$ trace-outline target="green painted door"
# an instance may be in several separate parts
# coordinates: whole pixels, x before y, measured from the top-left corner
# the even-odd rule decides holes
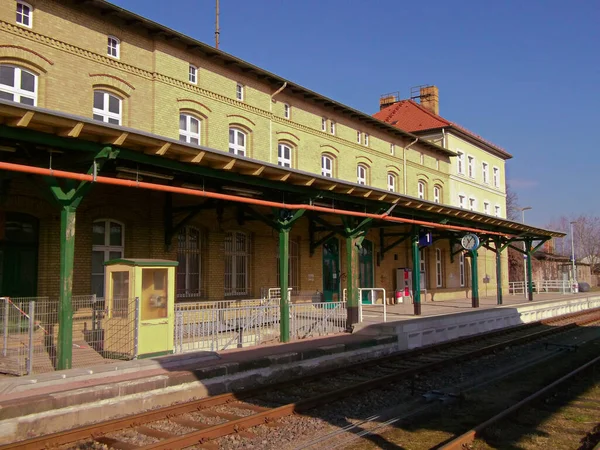
[[[374,288],[373,271],[373,245],[371,241],[364,239],[359,250],[359,287],[364,288]],[[361,299],[363,303],[371,303],[370,298],[371,292],[363,292]]]
[[[340,274],[339,251],[339,242],[337,238],[332,238],[323,244],[323,293],[324,301],[330,302],[340,300]]]
[[[33,297],[37,295],[38,238],[38,219],[25,214],[11,213],[6,213],[0,236],[0,296],[21,297]]]

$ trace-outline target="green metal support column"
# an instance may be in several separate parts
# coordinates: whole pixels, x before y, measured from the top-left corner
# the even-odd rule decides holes
[[[479,307],[479,301],[478,278],[478,270],[477,263],[478,259],[477,248],[470,251],[471,259],[472,265],[471,263],[472,286],[472,307],[475,308]]]
[[[531,252],[532,245],[532,241],[528,239],[525,240],[526,250],[527,280],[528,301],[533,301],[533,292],[532,271],[532,264],[531,260],[532,250]]]
[[[502,306],[503,302],[502,279],[501,253],[500,244],[496,240],[496,270],[497,292],[497,304]]]
[[[346,237],[346,251],[347,281],[347,328],[351,329],[353,325],[359,322],[359,271],[358,250],[356,246],[357,240],[355,236],[351,235]]]
[[[59,370],[71,368],[72,356],[72,319],[73,315],[72,304],[72,293],[75,241],[75,231],[76,207],[72,206],[63,206],[61,211],[60,252],[60,292],[58,310],[58,320],[59,326],[57,356],[57,369]]]
[[[419,241],[419,227],[415,226],[413,229],[412,240],[411,242],[412,248],[413,270],[412,275],[413,294],[414,314],[417,315],[421,315],[420,280],[420,264]]]
[[[286,227],[281,227],[279,230],[279,259],[280,291],[280,330],[281,342],[289,342],[290,338],[290,313],[288,289],[289,275],[289,234],[290,228]]]

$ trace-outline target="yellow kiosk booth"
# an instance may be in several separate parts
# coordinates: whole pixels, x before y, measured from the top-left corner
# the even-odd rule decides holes
[[[175,261],[154,259],[116,259],[105,262],[105,306],[108,321],[112,322],[112,326],[104,328],[104,351],[123,353],[124,340],[133,344],[130,355],[134,358],[144,358],[164,355],[173,353],[174,329],[175,269],[179,262]],[[117,321],[121,322],[120,327]]]

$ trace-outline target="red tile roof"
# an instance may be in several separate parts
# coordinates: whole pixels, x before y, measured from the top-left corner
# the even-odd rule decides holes
[[[494,149],[507,159],[513,157],[503,149],[461,126],[449,121],[434,113],[412,100],[401,100],[374,114],[373,117],[403,130],[414,133],[429,130],[434,130],[444,128],[454,128],[482,143]]]

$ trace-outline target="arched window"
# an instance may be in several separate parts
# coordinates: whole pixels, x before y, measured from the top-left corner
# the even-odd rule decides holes
[[[178,234],[178,252],[177,257],[179,264],[177,267],[177,298],[194,297],[204,296],[202,269],[203,268],[202,259],[204,244],[204,237],[202,233],[199,229],[192,227],[183,227]]]
[[[249,236],[243,232],[235,231],[226,232],[224,243],[225,267],[224,296],[231,296],[246,295],[250,293],[249,278],[250,240]]]
[[[418,198],[421,199],[425,199],[426,197],[425,192],[426,194],[426,185],[424,181],[419,181],[418,184]]]
[[[361,185],[366,185],[367,183],[368,169],[366,165],[362,164],[358,164],[357,167],[357,183]]]
[[[30,5],[26,3],[21,1],[17,1],[16,8],[16,22],[21,25],[31,28],[32,24],[32,15],[33,11]]]
[[[327,177],[333,177],[334,169],[334,160],[332,156],[325,154],[324,153],[321,157],[321,170],[322,176]]]
[[[288,287],[291,288],[293,292],[297,292],[299,289],[299,245],[297,240],[291,239],[289,241],[289,261],[288,270],[289,274],[288,283]],[[276,268],[277,272],[277,287],[280,287],[280,283],[279,246],[277,246],[277,264]]]
[[[100,297],[104,297],[104,262],[110,260],[124,258],[124,225],[114,220],[108,219],[94,221],[92,229],[92,293]]]
[[[0,67],[0,99],[12,101],[32,106],[36,106],[37,102],[37,95],[38,77],[33,73],[18,66],[1,64]]]
[[[114,94],[100,90],[94,90],[93,109],[93,119],[107,123],[118,125],[121,125],[122,117],[122,100]]]
[[[246,156],[246,144],[247,138],[246,134],[241,130],[237,128],[229,128],[229,152],[235,154],[235,155]]]
[[[181,113],[179,117],[179,140],[183,142],[199,145],[201,137],[201,121],[197,118],[189,114]]]
[[[433,189],[433,201],[436,203],[440,203],[442,195],[441,194],[442,191],[440,186],[436,185]]]
[[[394,173],[390,172],[388,172],[387,175],[387,183],[388,191],[393,192],[395,192],[396,188],[396,176]]]
[[[292,149],[289,145],[282,143],[278,143],[278,165],[284,167],[288,167],[288,168],[292,167]]]

